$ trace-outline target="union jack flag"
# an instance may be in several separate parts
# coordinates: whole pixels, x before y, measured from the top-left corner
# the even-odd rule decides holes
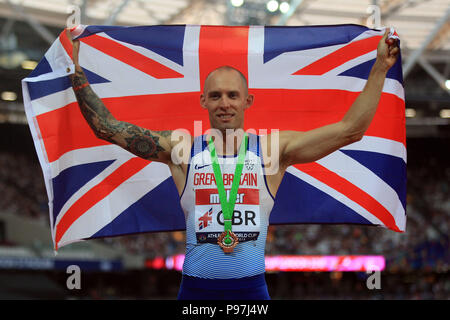
[[[203,216],[202,216],[197,220],[201,221],[199,223],[199,230],[203,230],[202,229],[207,227],[212,221],[212,213],[213,211],[211,207]]]
[[[108,26],[80,26],[73,32],[81,41],[80,62],[92,87],[115,117],[154,130],[193,129],[194,120],[209,124],[207,112],[199,106],[199,97],[206,75],[218,66],[230,65],[240,70],[248,79],[250,92],[255,95],[255,103],[246,113],[246,128],[305,131],[340,120],[364,86],[376,57],[376,47],[384,31],[353,25],[291,27],[175,25],[130,27]],[[141,159],[115,145],[96,138],[81,114],[68,76],[74,69],[71,59],[71,45],[63,31],[35,69],[22,83],[26,114],[43,171],[49,200],[50,221],[55,248],[84,239],[145,232],[185,230],[185,223],[176,188],[167,165]],[[271,224],[319,223],[351,223],[383,226],[402,233],[406,228],[406,157],[404,95],[400,58],[388,74],[375,118],[362,140],[347,146],[315,162],[289,167],[278,191],[270,220]]]

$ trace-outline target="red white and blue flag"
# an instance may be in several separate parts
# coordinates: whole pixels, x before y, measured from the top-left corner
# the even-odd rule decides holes
[[[204,228],[208,227],[208,226],[212,221],[212,213],[213,211],[211,207],[203,216],[202,216],[198,219],[199,223],[199,230],[201,230]]]
[[[205,131],[210,127],[207,112],[199,106],[199,98],[206,75],[220,65],[230,65],[239,69],[248,79],[250,92],[255,95],[254,105],[246,111],[246,129],[289,130],[305,131],[340,120],[364,86],[376,57],[376,47],[384,32],[356,25],[288,27],[175,25],[130,27],[112,26],[80,26],[74,31],[81,41],[80,62],[93,89],[117,119],[155,130],[186,129],[193,133],[195,121],[202,121]],[[185,223],[177,191],[167,165],[141,159],[122,149],[96,137],[81,114],[68,76],[75,69],[71,60],[71,45],[63,31],[35,69],[22,83],[26,113],[44,175],[49,200],[50,220],[55,248],[83,239],[147,232],[185,230]],[[345,223],[383,226],[399,232],[404,232],[406,221],[406,152],[404,95],[400,58],[387,75],[377,114],[362,140],[347,146],[315,162],[289,167],[278,191],[270,220],[270,224],[331,223]]]

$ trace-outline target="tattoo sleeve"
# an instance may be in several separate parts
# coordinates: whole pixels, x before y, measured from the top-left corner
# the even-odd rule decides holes
[[[125,122],[117,120],[106,107],[102,101],[92,89],[87,85],[88,81],[84,73],[81,68],[76,68],[75,72],[71,77],[72,84],[79,107],[84,117],[95,134],[99,138],[118,145],[122,147],[136,155],[145,159],[158,159],[160,151],[167,151],[161,144],[161,138],[165,138],[170,137],[172,131],[160,131],[156,132]]]

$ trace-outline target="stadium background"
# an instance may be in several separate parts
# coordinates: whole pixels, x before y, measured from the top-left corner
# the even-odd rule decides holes
[[[52,249],[45,186],[24,112],[20,80],[28,75],[67,22],[71,5],[78,6],[82,24],[133,25],[168,24],[263,25],[307,25],[353,23],[375,27],[381,25],[394,26],[401,37],[406,101],[408,162],[407,215],[406,233],[400,234],[381,228],[350,225],[303,225],[270,227],[266,252],[268,256],[383,256],[386,265],[381,274],[381,289],[369,290],[366,286],[367,273],[360,271],[308,271],[268,271],[266,278],[272,299],[450,299],[449,252],[450,207],[450,33],[450,2],[446,0],[429,0],[365,1],[299,0],[272,2],[261,0],[178,0],[174,1],[116,0],[103,1],[87,0],[49,0],[44,2],[35,0],[0,0],[0,299],[175,299],[182,275],[168,258],[184,253],[184,232],[145,234],[81,242],[61,248],[56,257]],[[81,289],[68,290],[66,269],[71,263],[81,267]]]

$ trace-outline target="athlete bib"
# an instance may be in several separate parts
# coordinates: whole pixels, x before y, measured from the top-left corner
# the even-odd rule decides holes
[[[219,236],[224,230],[224,219],[219,199],[218,193],[216,189],[204,189],[198,188],[195,192],[195,216],[196,224],[195,228],[196,238],[198,243],[216,243]],[[237,196],[236,203],[232,218],[232,229],[234,233],[238,238],[239,242],[243,242],[257,239],[260,231],[261,224],[261,220],[259,194],[259,190],[252,188],[239,188]],[[230,189],[226,189],[228,197]]]

